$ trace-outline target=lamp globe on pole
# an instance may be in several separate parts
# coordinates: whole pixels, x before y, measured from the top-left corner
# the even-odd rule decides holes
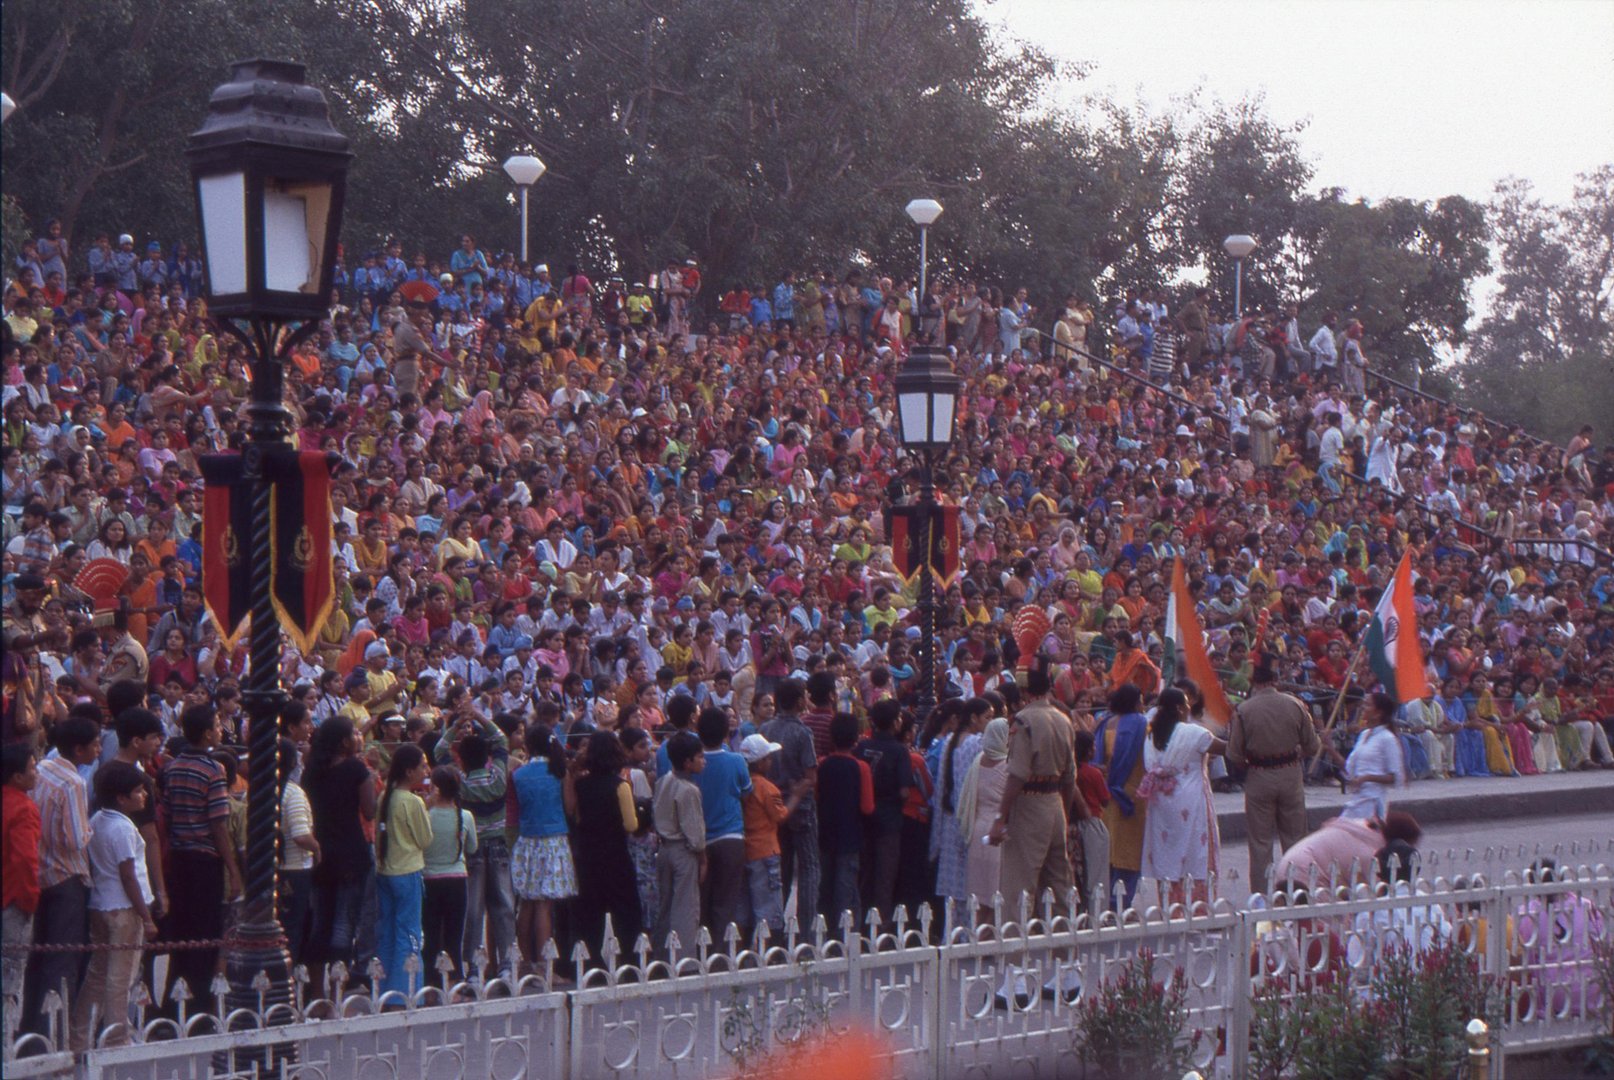
[[[504,162],[503,169],[520,190],[521,210],[521,260],[526,263],[529,258],[529,189],[547,172],[547,167],[541,159],[532,155],[513,155]]]
[[[1256,239],[1246,234],[1234,234],[1225,238],[1223,244],[1224,250],[1235,260],[1235,315],[1241,318],[1242,312],[1241,286],[1242,282],[1242,262],[1260,245]]]
[[[905,211],[912,221],[919,226],[921,235],[919,286],[917,300],[916,319],[925,306],[927,293],[928,248],[928,229],[939,217],[943,211],[942,204],[933,199],[915,199],[906,204]]]

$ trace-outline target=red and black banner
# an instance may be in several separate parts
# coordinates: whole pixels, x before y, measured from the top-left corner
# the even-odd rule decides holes
[[[243,476],[244,460],[240,454],[200,455],[198,464],[204,481],[202,547],[202,585],[206,609],[218,628],[227,649],[233,649],[245,628],[250,609],[251,578],[252,496]]]
[[[937,515],[931,535],[931,555],[930,564],[939,587],[945,590],[956,580],[962,570],[961,555],[962,550],[959,511],[957,506],[937,506],[935,510]]]
[[[272,451],[266,462],[274,485],[274,496],[271,508],[271,589],[273,604],[280,623],[302,651],[312,651],[335,602],[332,549],[333,514],[329,457],[323,452],[297,452],[288,447]]]
[[[928,565],[938,585],[945,590],[955,581],[961,570],[960,524],[957,507],[936,505],[929,508],[932,513],[928,557],[925,549],[927,528],[927,508],[923,503],[892,507],[888,515],[888,538],[892,547],[893,562],[901,578],[909,585]]]
[[[912,584],[924,562],[922,509],[915,505],[897,505],[890,508],[887,515],[887,538],[892,547],[893,564],[899,575],[905,583]]]

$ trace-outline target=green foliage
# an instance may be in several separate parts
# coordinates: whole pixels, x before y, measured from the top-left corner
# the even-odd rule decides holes
[[[1233,270],[1220,245],[1228,233],[1251,233],[1262,243],[1245,265],[1245,297],[1258,307],[1298,298],[1310,326],[1325,307],[1365,321],[1369,360],[1407,375],[1468,347],[1452,381],[1510,417],[1547,431],[1614,411],[1609,309],[1614,270],[1614,165],[1587,175],[1570,207],[1546,207],[1519,181],[1503,185],[1489,209],[1460,198],[1347,202],[1339,191],[1309,192],[1313,170],[1300,145],[1305,127],[1270,117],[1259,97],[1228,104],[1191,99],[1157,115],[1092,94],[1078,111],[1051,108],[1047,92],[1055,78],[1083,74],[990,29],[971,0],[702,1],[412,0],[274,0],[252,5],[219,0],[9,0],[0,33],[0,79],[21,107],[3,130],[5,191],[35,224],[59,215],[79,253],[100,230],[171,241],[194,238],[194,211],[182,148],[232,59],[255,54],[300,58],[354,147],[344,238],[350,261],[392,235],[440,257],[469,229],[491,249],[518,248],[516,196],[499,165],[512,152],[537,152],[550,167],[530,199],[536,257],[644,277],[670,257],[700,256],[711,285],[770,283],[778,270],[868,263],[898,274],[918,263],[915,231],[901,207],[918,194],[940,199],[948,209],[930,244],[934,270],[1030,291],[1044,318],[1070,290],[1097,301],[1126,287],[1206,278],[1230,301]],[[1469,342],[1470,285],[1490,270],[1486,244],[1493,230],[1501,257],[1497,311]]]
[[[1074,1028],[1086,1073],[1093,1080],[1177,1080],[1191,1065],[1191,1043],[1183,1037],[1188,1017],[1185,986],[1179,973],[1165,985],[1155,980],[1155,958],[1151,952],[1144,951],[1119,963],[1102,985],[1091,989],[1080,1005]]]
[[[1404,947],[1392,948],[1376,960],[1365,989],[1342,979],[1294,992],[1271,985],[1258,992],[1252,1015],[1250,1055],[1251,1075],[1258,1080],[1446,1080],[1461,1074],[1467,1060],[1466,1025],[1475,1017],[1487,1020],[1495,1037],[1503,1021],[1503,995],[1500,980],[1482,973],[1478,959],[1449,942],[1415,953]]]
[[[1180,264],[1209,270],[1213,286],[1231,298],[1233,291],[1233,270],[1222,246],[1227,235],[1250,234],[1262,244],[1245,260],[1243,293],[1246,306],[1274,307],[1297,281],[1285,263],[1290,258],[1289,241],[1296,229],[1313,169],[1302,155],[1297,138],[1304,125],[1280,125],[1269,118],[1259,97],[1209,111],[1190,132],[1178,171],[1174,213]]]
[[[331,18],[353,20],[391,63],[375,65],[376,108],[389,116],[421,114],[468,134],[462,161],[469,175],[487,174],[499,192],[509,191],[497,165],[510,152],[533,149],[551,168],[534,194],[535,234],[546,257],[615,255],[625,269],[640,275],[671,255],[700,254],[720,280],[759,281],[783,265],[841,265],[859,251],[886,265],[912,265],[913,232],[900,207],[919,193],[947,203],[949,227],[936,252],[940,263],[962,263],[978,230],[1000,226],[989,204],[993,163],[1036,143],[1030,107],[1054,65],[1034,48],[999,44],[964,0],[929,0],[922,15],[908,1],[880,0],[830,10],[807,0],[778,0],[764,10],[733,0],[652,8],[632,0],[599,0],[585,5],[535,0],[510,5],[428,4],[407,0],[379,0],[368,5],[331,4]],[[510,211],[500,208],[472,226],[509,234]]]
[[[1467,398],[1494,414],[1561,441],[1585,423],[1605,423],[1614,412],[1614,176],[1614,165],[1605,165],[1579,177],[1571,203],[1555,208],[1539,202],[1526,182],[1513,179],[1499,185],[1489,213],[1501,268],[1491,313],[1475,333],[1468,355],[1452,372]]]
[[[1586,1072],[1597,1076],[1614,1075],[1614,939],[1604,936],[1593,940],[1593,972],[1606,1028],[1585,1052],[1584,1061]]]
[[[1388,949],[1377,965],[1370,985],[1388,1061],[1393,1062],[1389,1074],[1397,1080],[1444,1080],[1458,1071],[1467,1059],[1466,1023],[1475,1018],[1485,1019],[1494,1032],[1502,1020],[1502,994],[1498,982],[1482,973],[1478,959],[1450,943],[1415,954],[1403,947]]]
[[[362,53],[350,39],[338,50],[310,2],[229,3],[224,0],[102,0],[89,4],[63,4],[49,0],[8,0],[0,30],[0,77],[20,107],[4,127],[4,185],[38,222],[57,216],[81,253],[99,232],[127,231],[169,242],[195,236],[195,211],[183,149],[188,133],[199,124],[212,89],[226,78],[229,62],[244,56],[349,57],[334,69],[315,67],[309,75],[318,86],[344,85]]]
[[[1428,370],[1445,350],[1463,344],[1470,315],[1469,284],[1489,270],[1484,209],[1456,195],[1431,203],[1403,199],[1345,202],[1341,192],[1333,188],[1302,206],[1297,249],[1307,254],[1299,269],[1302,294],[1314,317],[1329,308],[1363,320],[1370,362],[1411,380],[1416,369]]]
[[[772,1077],[785,1073],[793,1057],[830,1033],[831,998],[821,979],[808,965],[801,985],[791,996],[782,999],[733,988],[723,1017],[719,1045],[736,1066],[739,1075],[754,1077]]]
[[[1302,995],[1293,1004],[1306,1015],[1305,1034],[1294,1049],[1295,1077],[1299,1080],[1380,1080],[1384,1075],[1386,1052],[1381,1037],[1382,1009],[1376,1002],[1360,1000],[1345,980],[1336,980]]]
[[[9,193],[0,197],[0,208],[3,208],[3,256],[6,267],[10,267],[19,254],[23,243],[34,237],[29,221],[20,204]]]
[[[1305,1037],[1310,1018],[1308,1010],[1309,1002],[1305,996],[1298,998],[1273,981],[1268,983],[1256,992],[1252,1004],[1250,1053],[1249,1062],[1252,1080],[1278,1080],[1290,1074],[1295,1063],[1298,1049]]]

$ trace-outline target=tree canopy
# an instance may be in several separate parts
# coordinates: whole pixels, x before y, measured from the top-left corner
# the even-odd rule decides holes
[[[1604,423],[1614,414],[1614,194],[1614,165],[1605,165],[1579,177],[1570,204],[1556,207],[1542,203],[1527,183],[1513,178],[1500,184],[1488,212],[1499,257],[1499,275],[1490,313],[1476,332],[1467,356],[1454,372],[1467,395],[1491,413],[1519,422],[1538,432],[1562,438],[1586,423]]]

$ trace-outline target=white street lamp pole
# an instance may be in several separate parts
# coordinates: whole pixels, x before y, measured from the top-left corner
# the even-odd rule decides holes
[[[914,315],[916,326],[923,327],[922,316],[926,301],[927,291],[928,247],[928,227],[938,219],[943,210],[942,204],[932,199],[914,199],[905,208],[906,214],[920,227],[921,239],[919,286],[916,309]]]
[[[529,259],[529,195],[531,186],[545,173],[547,167],[539,158],[529,155],[515,155],[505,161],[503,167],[508,176],[517,184],[520,190],[521,214],[521,259],[525,264]]]
[[[524,264],[529,258],[529,207],[530,185],[521,185],[520,190],[521,216],[521,259]]]
[[[1245,258],[1260,245],[1253,237],[1243,234],[1233,234],[1224,239],[1224,249],[1233,259],[1235,263],[1235,318],[1242,318],[1242,299],[1241,295],[1242,277],[1242,265]]]

